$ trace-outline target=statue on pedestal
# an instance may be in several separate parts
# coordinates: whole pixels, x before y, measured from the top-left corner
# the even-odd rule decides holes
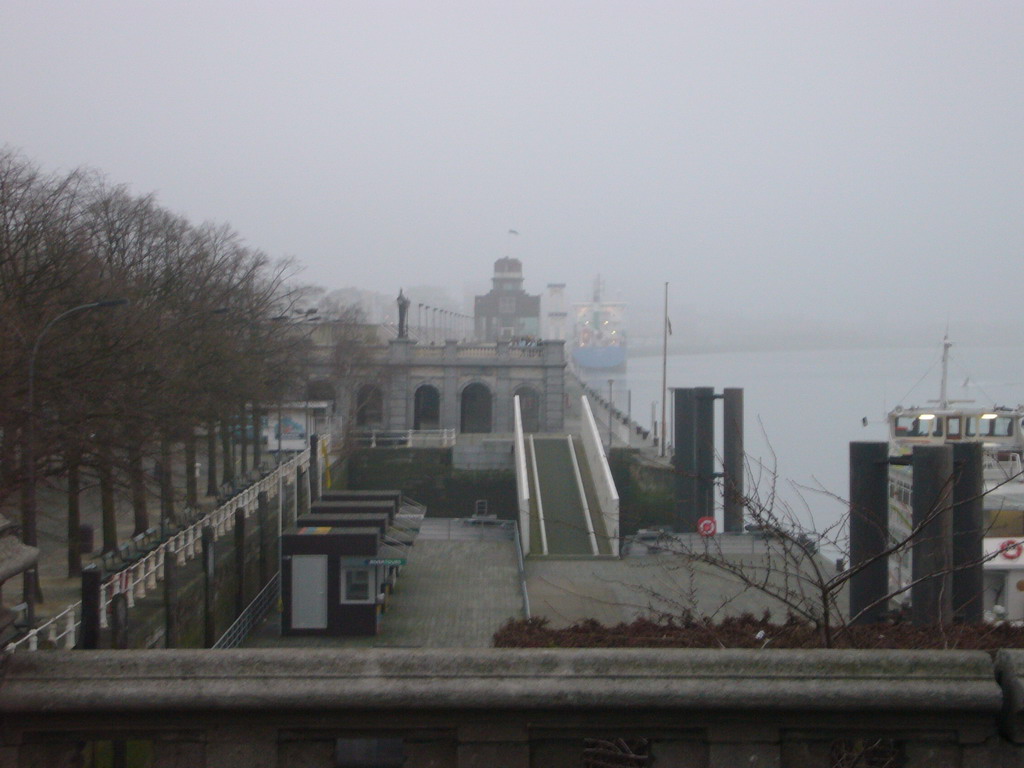
[[[399,317],[398,324],[398,338],[403,339],[408,338],[407,314],[411,301],[405,296],[401,288],[397,300]]]

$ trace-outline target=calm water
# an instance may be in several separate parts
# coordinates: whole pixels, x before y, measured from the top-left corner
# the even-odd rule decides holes
[[[668,387],[712,386],[718,394],[726,387],[743,387],[745,402],[745,445],[748,456],[776,469],[780,493],[805,521],[812,520],[819,529],[835,520],[842,512],[842,504],[827,494],[848,497],[848,447],[851,441],[886,439],[885,413],[896,405],[919,405],[938,397],[941,375],[941,341],[928,348],[886,348],[833,351],[785,351],[670,355],[667,365]],[[983,405],[1015,405],[1024,401],[1024,346],[988,347],[954,346],[950,354],[949,397],[972,399]],[[649,427],[653,402],[659,419],[662,357],[630,357],[628,374],[613,381],[613,398],[624,412],[627,407],[627,391],[634,420]],[[607,392],[607,378],[590,382]],[[720,405],[716,411],[716,422],[721,422]]]

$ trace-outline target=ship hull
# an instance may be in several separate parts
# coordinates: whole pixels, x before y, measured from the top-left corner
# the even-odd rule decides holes
[[[626,366],[626,348],[621,346],[593,347],[577,346],[572,351],[573,359],[579,367],[586,370],[617,372],[625,371]]]

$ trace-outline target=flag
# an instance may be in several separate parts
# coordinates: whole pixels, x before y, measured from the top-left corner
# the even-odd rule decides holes
[[[672,327],[670,319],[666,316],[665,321],[668,335],[672,335],[673,331],[672,332]]]

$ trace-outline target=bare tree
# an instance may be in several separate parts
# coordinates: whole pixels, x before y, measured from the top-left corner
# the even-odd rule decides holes
[[[841,501],[848,511],[822,530],[814,527],[808,506],[799,513],[778,493],[776,471],[759,463],[753,466],[748,463],[746,488],[753,488],[743,499],[747,535],[759,539],[761,545],[755,557],[739,557],[727,551],[720,536],[702,537],[696,534],[662,534],[656,543],[659,548],[682,556],[682,563],[671,567],[692,567],[687,563],[699,563],[731,578],[744,590],[757,592],[784,608],[789,615],[814,626],[824,647],[833,647],[838,636],[870,610],[879,605],[897,601],[917,585],[980,565],[996,555],[991,554],[958,564],[948,563],[945,567],[891,587],[883,596],[853,615],[847,609],[847,594],[851,581],[873,565],[893,558],[906,557],[931,533],[932,523],[949,510],[949,494],[944,494],[945,502],[935,502],[923,519],[903,533],[889,534],[888,545],[881,551],[855,564],[850,562],[849,527],[851,517],[857,513],[848,502],[820,489],[800,488],[799,499],[812,490]],[[647,597],[671,608],[662,615],[691,611],[695,602],[680,601],[678,596],[659,595],[652,591]],[[823,555],[823,550],[828,552],[837,559]],[[950,490],[955,478],[948,480]]]

